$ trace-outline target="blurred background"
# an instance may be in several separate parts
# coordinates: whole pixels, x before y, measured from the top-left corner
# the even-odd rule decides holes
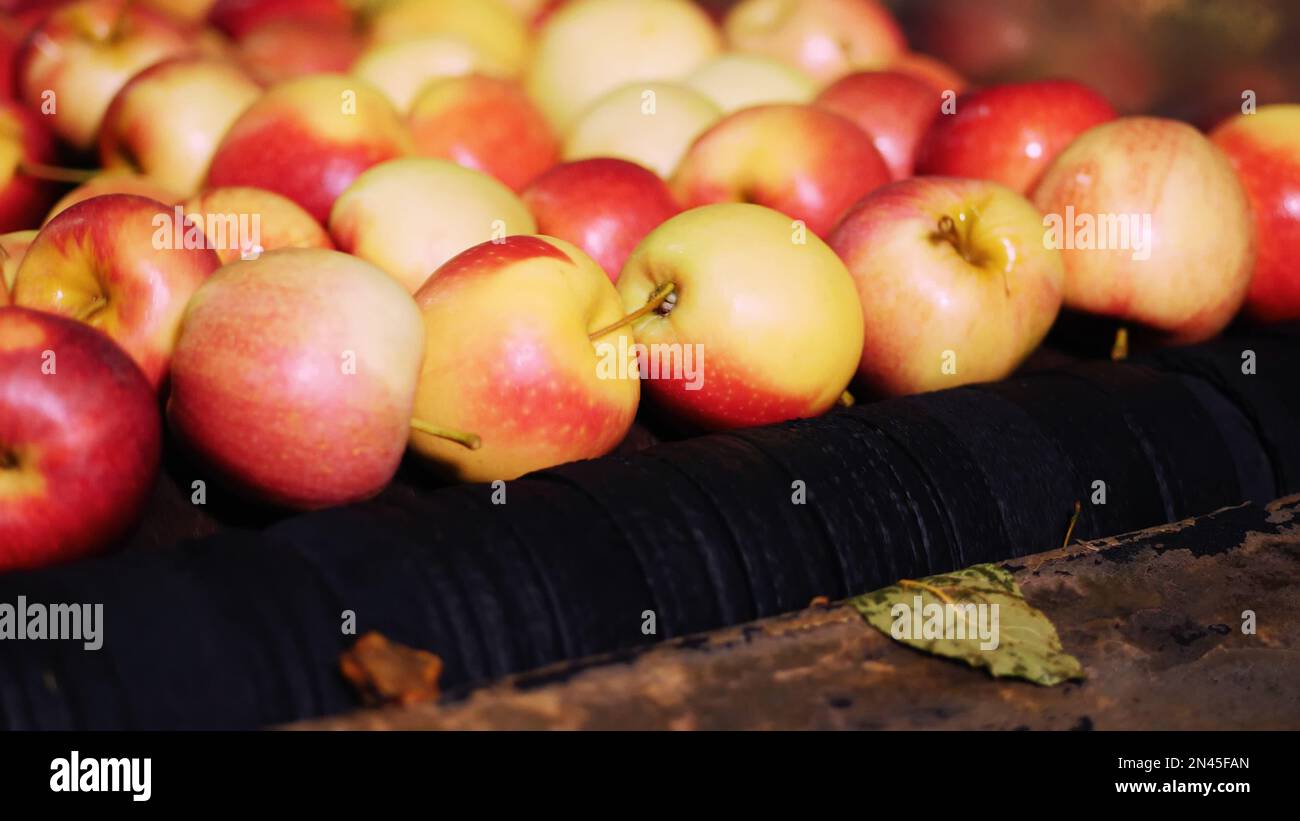
[[[1300,3],[1295,0],[885,0],[905,26],[911,48],[937,56],[968,77],[974,85],[1046,77],[1075,78],[1099,89],[1124,113],[1148,112],[1177,117],[1205,127],[1240,109],[1244,90],[1254,91],[1258,104],[1300,100]],[[700,0],[701,4],[720,15],[738,0]]]

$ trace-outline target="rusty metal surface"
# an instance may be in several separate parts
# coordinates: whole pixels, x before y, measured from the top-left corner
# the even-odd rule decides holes
[[[1245,506],[1126,536],[1083,543],[1002,565],[1014,572],[1027,600],[1054,620],[1066,650],[1083,662],[1088,680],[1047,689],[1027,682],[992,679],[982,672],[905,648],[873,629],[845,604],[821,607],[610,657],[551,667],[498,682],[451,703],[368,711],[297,725],[321,729],[1300,729],[1300,495],[1261,508]],[[1243,633],[1243,611],[1255,612],[1256,633]]]

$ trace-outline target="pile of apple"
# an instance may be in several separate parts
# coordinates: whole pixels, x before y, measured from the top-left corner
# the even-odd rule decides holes
[[[626,436],[644,396],[664,418],[700,431],[758,425],[823,414],[854,388],[869,395],[899,395],[1006,377],[1041,343],[1063,306],[1144,327],[1173,342],[1214,336],[1242,310],[1263,322],[1300,317],[1300,105],[1265,105],[1206,136],[1184,122],[1120,115],[1099,94],[1075,82],[1049,80],[972,90],[943,62],[908,50],[899,26],[877,0],[749,0],[703,7],[678,0],[11,0],[0,24],[0,245],[4,268],[0,315],[0,570],[85,556],[118,540],[142,513],[159,466],[163,423],[206,468],[254,501],[303,510],[345,504],[380,492],[409,448],[455,480],[495,480],[609,452]],[[1098,245],[1110,219],[1136,217],[1129,246]]]

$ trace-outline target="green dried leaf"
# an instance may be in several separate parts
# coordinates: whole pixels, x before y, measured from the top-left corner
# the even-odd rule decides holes
[[[972,666],[986,668],[994,677],[1016,677],[1047,686],[1085,677],[1079,661],[1064,651],[1054,625],[1043,613],[1027,604],[1011,573],[988,563],[950,573],[907,581],[850,599],[850,603],[870,625],[896,640],[921,651],[962,661]]]

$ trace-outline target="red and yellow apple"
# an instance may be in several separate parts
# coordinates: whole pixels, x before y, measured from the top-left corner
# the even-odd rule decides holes
[[[431,425],[476,434],[482,445],[475,449],[414,429],[409,442],[415,451],[461,481],[509,480],[531,471],[609,452],[624,438],[636,414],[640,388],[631,331],[625,326],[593,339],[591,335],[618,322],[624,314],[619,296],[600,267],[580,250],[562,240],[538,236],[515,236],[473,247],[447,262],[414,295],[424,317],[426,347],[413,416]]]
[[[523,91],[514,82],[478,75],[438,79],[425,87],[412,106],[408,120],[417,155],[450,160],[462,166],[488,173],[514,190],[518,191],[559,160],[559,145],[546,120]]]
[[[723,24],[727,42],[734,51],[772,56],[800,69],[819,82],[826,83],[853,71],[882,69],[906,51],[906,41],[900,28],[888,10],[876,0],[743,0],[730,10]]]
[[[251,497],[280,506],[311,510],[358,501],[379,493],[395,473],[405,449],[424,342],[420,315],[409,294],[371,264],[335,251],[316,249],[282,249],[224,266],[196,292],[187,310],[174,356],[167,418],[183,443],[224,480]]]
[[[872,137],[842,116],[815,106],[773,105],[740,110],[726,117],[703,134],[687,152],[670,183],[675,196],[686,207],[725,202],[746,202],[767,206],[803,222],[819,236],[825,236],[846,209],[870,191],[890,181],[890,170],[872,143]]]
[[[1044,246],[1042,215],[1022,195],[990,181],[934,177],[902,180],[875,191],[849,210],[828,241],[853,276],[865,320],[865,340],[857,375],[872,394],[904,395],[1005,378],[1041,343],[1061,309],[1065,268],[1059,251]]]
[[[367,167],[411,153],[412,145],[406,126],[384,96],[360,78],[326,74],[297,79],[272,87],[237,119],[216,151],[208,175],[207,187],[248,186],[264,188],[288,197],[324,224],[335,201]]]
[[[1032,197],[1044,217],[1044,241],[1060,248],[1065,264],[1065,307],[1141,324],[1162,333],[1169,342],[1193,343],[1214,336],[1231,321],[1245,299],[1255,258],[1249,200],[1225,155],[1197,130],[1181,121],[1147,117],[1125,117],[1091,128],[1068,146],[1048,168]]]
[[[491,176],[441,159],[409,158],[385,162],[363,173],[337,200],[327,226],[337,247],[381,267],[413,294],[435,270],[458,253],[482,242],[535,231],[535,223],[525,204],[509,189]]]
[[[954,114],[945,112],[933,119],[916,150],[915,165],[916,174],[965,177],[994,180],[1027,196],[1048,166],[1074,139],[1093,126],[1115,119],[1116,112],[1100,94],[1079,83],[1066,80],[1047,80],[992,86],[956,98]]]
[[[666,178],[672,175],[686,151],[699,135],[720,119],[722,112],[707,96],[684,85],[664,82],[646,83],[638,82],[619,87],[598,99],[573,123],[564,140],[563,155],[566,161],[603,157],[619,158],[639,164]]]
[[[569,0],[548,16],[538,33],[534,53],[528,69],[526,88],[558,133],[563,134],[574,120],[601,96],[627,83],[683,80],[721,51],[720,33],[705,13],[688,0]]]
[[[207,17],[208,21],[233,38],[240,39],[259,28],[276,23],[292,23],[325,24],[337,27],[350,27],[353,23],[351,10],[346,0],[216,0]]]
[[[255,258],[263,252],[285,248],[314,248],[333,249],[333,244],[326,230],[302,208],[287,198],[263,189],[247,187],[224,187],[209,190],[187,200],[182,206],[185,215],[200,227],[223,264],[238,260]]]
[[[521,195],[535,218],[538,232],[571,242],[593,258],[615,283],[629,254],[646,235],[680,210],[663,180],[646,168],[623,160],[607,158],[595,158],[558,165],[537,178]]]
[[[947,92],[959,94],[967,90],[968,84],[964,77],[949,65],[930,55],[917,52],[908,52],[899,56],[886,67],[888,71],[902,73],[925,82],[933,88],[938,95]]]
[[[56,9],[32,31],[17,59],[20,88],[23,100],[32,108],[47,116],[54,133],[82,151],[92,146],[109,103],[130,77],[156,62],[189,52],[194,48],[183,26],[131,0],[78,0]]]
[[[393,43],[430,36],[450,36],[468,43],[494,65],[500,67],[505,76],[518,76],[523,70],[530,52],[527,26],[514,11],[497,0],[389,0],[380,4],[367,15],[367,29],[371,43]]]
[[[122,538],[141,515],[151,493],[160,462],[161,426],[155,395],[143,374],[125,353],[101,332],[62,317],[15,307],[0,308],[0,572],[44,566],[92,555]]]
[[[511,77],[511,71],[469,42],[451,35],[428,35],[420,38],[372,45],[351,66],[350,72],[366,80],[385,94],[399,112],[407,113],[425,88],[437,80],[474,74],[503,79]]]
[[[143,174],[165,188],[191,195],[201,185],[218,144],[238,116],[261,95],[261,88],[238,67],[208,58],[179,58],[155,64],[131,78],[114,99],[107,112],[99,136],[99,157],[105,169],[124,169]]]
[[[261,25],[242,37],[236,45],[234,59],[246,72],[260,83],[269,86],[317,74],[348,72],[363,50],[363,43],[351,28],[327,22],[310,20],[302,21],[278,20]]]
[[[940,113],[943,97],[927,83],[907,74],[895,71],[854,73],[841,78],[823,90],[816,99],[816,104],[852,121],[871,136],[875,147],[887,164],[894,179],[901,179],[912,175],[917,146],[929,125]]]
[[[1245,306],[1248,315],[1261,323],[1300,319],[1300,104],[1260,106],[1253,114],[1240,114],[1217,127],[1210,135],[1211,141],[1225,152],[1244,188],[1251,206],[1255,231],[1257,256]]]
[[[133,358],[156,388],[164,382],[186,302],[200,285],[221,263],[202,235],[189,232],[189,224],[175,225],[175,211],[160,202],[132,195],[118,194],[93,198],[70,207],[48,223],[31,243],[14,278],[13,304],[70,317],[105,332]]]
[[[649,368],[642,371],[645,392],[670,416],[690,426],[705,429],[726,429],[767,424],[824,413],[837,402],[855,373],[862,351],[863,317],[851,276],[835,253],[815,235],[792,229],[788,216],[753,204],[727,203],[696,208],[673,217],[651,232],[630,255],[617,284],[626,311],[633,312],[662,299],[662,303],[631,326],[638,344],[647,346]]]

